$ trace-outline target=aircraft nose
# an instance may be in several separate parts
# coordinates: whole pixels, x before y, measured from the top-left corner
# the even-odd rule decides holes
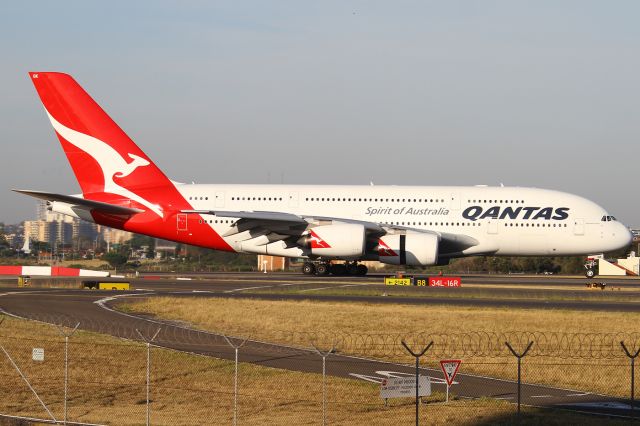
[[[618,245],[618,249],[626,247],[630,245],[633,239],[633,236],[630,230],[621,223],[617,223],[618,227],[614,230],[614,234],[616,241]]]

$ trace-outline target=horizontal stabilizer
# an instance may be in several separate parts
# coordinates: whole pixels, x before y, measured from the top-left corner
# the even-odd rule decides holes
[[[132,215],[145,212],[144,210],[128,207],[120,206],[103,202],[89,200],[75,196],[51,193],[42,191],[22,190],[15,189],[12,191],[48,201],[54,201],[66,203],[86,209],[96,210],[106,214],[123,215]]]

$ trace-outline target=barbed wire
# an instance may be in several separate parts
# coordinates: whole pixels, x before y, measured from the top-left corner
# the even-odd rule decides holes
[[[456,333],[431,332],[427,331],[415,333],[356,333],[337,331],[307,331],[269,330],[264,339],[252,338],[243,352],[269,354],[302,354],[312,351],[313,347],[324,348],[335,347],[338,353],[349,355],[386,359],[403,359],[407,354],[400,341],[419,346],[431,341],[435,342],[429,354],[435,357],[509,357],[505,342],[509,342],[514,348],[525,347],[531,341],[535,342],[528,357],[557,357],[573,359],[624,358],[619,342],[624,341],[628,347],[640,348],[640,332],[579,333],[540,331],[476,331]],[[132,316],[126,321],[116,323],[93,317],[81,318],[68,314],[56,315],[42,313],[29,319],[48,325],[73,326],[80,321],[80,330],[113,336],[124,340],[123,344],[141,341],[138,332],[154,332],[160,327],[162,331],[154,345],[213,356],[228,356],[231,352],[222,335],[244,339],[244,333],[221,330],[217,332],[195,329],[179,323],[142,318]],[[60,336],[55,327],[42,327],[28,332],[32,337],[26,337],[21,332],[19,338],[60,342]],[[0,330],[0,337],[12,338],[12,327],[6,323]],[[90,344],[106,344],[99,341]]]

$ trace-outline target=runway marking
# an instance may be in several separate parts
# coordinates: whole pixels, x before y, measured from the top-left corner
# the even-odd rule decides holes
[[[513,397],[497,397],[493,399],[500,400],[511,400],[515,398]]]
[[[567,394],[564,396],[571,397],[575,397],[591,395],[591,393],[574,393],[572,394]]]
[[[271,288],[275,286],[256,286],[254,287],[249,287],[236,289],[228,290],[224,291],[224,293],[231,293],[248,290],[259,289]]]
[[[146,295],[151,295],[155,293],[151,292],[150,293],[140,294],[139,293],[121,294],[113,296],[109,296],[92,302],[94,304],[111,311],[118,312],[109,308],[104,305],[107,302],[118,299],[119,298],[135,296]],[[131,316],[131,317],[140,319],[137,317]],[[126,315],[128,314],[123,314]]]
[[[328,289],[339,288],[349,287],[367,285],[365,284],[347,284],[345,285],[334,286],[328,287],[314,288],[312,289],[300,290],[300,292],[316,291]]]
[[[553,396],[551,395],[536,395],[532,396],[529,397],[533,398],[548,398]]]
[[[334,288],[332,287],[320,287],[322,288],[317,288],[301,290],[299,291],[302,292],[315,291],[327,289]]]

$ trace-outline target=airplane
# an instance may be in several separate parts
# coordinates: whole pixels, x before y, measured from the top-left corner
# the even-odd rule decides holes
[[[579,196],[552,190],[516,187],[462,186],[439,186],[184,184],[169,179],[70,75],[56,72],[29,72],[31,79],[81,188],[82,194],[68,195],[31,190],[13,190],[47,201],[50,210],[110,227],[186,244],[231,252],[261,254],[306,259],[302,269],[305,274],[365,275],[368,269],[360,261],[373,260],[392,265],[421,266],[446,265],[452,259],[469,256],[564,256],[608,252],[627,247],[633,239],[630,231],[599,205]]]

